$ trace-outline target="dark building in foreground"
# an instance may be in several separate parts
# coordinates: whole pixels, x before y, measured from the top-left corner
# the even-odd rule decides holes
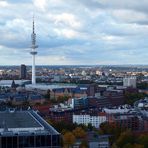
[[[29,111],[14,111],[11,110],[7,111],[0,112],[0,148],[59,148],[60,146],[60,134],[51,126],[44,120],[34,111],[33,110]]]
[[[26,65],[22,64],[20,68],[20,79],[26,79],[27,75]]]

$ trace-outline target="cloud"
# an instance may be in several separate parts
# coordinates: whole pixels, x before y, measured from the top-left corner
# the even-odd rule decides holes
[[[37,59],[37,64],[102,64],[135,64],[147,64],[147,46],[148,38],[147,40],[148,30],[148,15],[147,10],[148,4],[148,0],[143,0],[143,2],[139,2],[139,0],[130,1],[126,0],[123,1],[115,0],[110,1],[106,0],[54,0],[0,0],[0,35],[0,43],[1,59],[0,64],[20,64],[22,63],[31,64],[31,55],[29,54],[31,41],[32,23],[33,12],[35,16],[35,29],[37,36],[37,44],[39,45]]]

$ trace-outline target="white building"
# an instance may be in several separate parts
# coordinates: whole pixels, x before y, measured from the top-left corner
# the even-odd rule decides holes
[[[123,79],[123,86],[127,87],[131,87],[136,88],[136,77],[126,77],[124,78]]]
[[[105,115],[96,116],[84,115],[73,115],[73,123],[81,124],[88,125],[89,123],[93,126],[97,128],[99,128],[101,123],[106,122],[104,121],[108,121],[107,120]]]

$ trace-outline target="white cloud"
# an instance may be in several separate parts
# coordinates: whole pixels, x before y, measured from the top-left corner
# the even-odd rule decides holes
[[[112,13],[114,17],[120,21],[122,21],[128,23],[132,23],[133,22],[134,23],[142,21],[146,21],[148,19],[148,15],[145,14],[140,12],[137,12],[133,10],[127,10],[121,9],[123,10],[113,10]]]
[[[34,6],[38,9],[42,11],[45,11],[47,6],[48,0],[33,0]]]
[[[37,56],[36,62],[38,63],[36,64],[50,65],[54,64],[55,65],[62,65],[69,64],[72,62],[70,61],[64,56],[54,55],[49,56],[51,55],[48,56]]]
[[[76,29],[81,27],[82,25],[79,19],[78,18],[77,19],[75,15],[67,13],[60,13],[62,14],[53,15],[49,14],[49,17],[52,18],[55,23],[55,25],[60,26],[60,25],[65,26],[65,25],[71,27],[72,28],[76,28]]]
[[[102,63],[121,63],[121,59],[127,63],[133,62],[146,63],[147,58],[146,54],[140,56],[140,53],[146,53],[148,45],[147,46],[148,38],[147,40],[148,28],[148,13],[147,9],[148,5],[148,0],[143,0],[143,2],[139,2],[139,0],[135,0],[131,1],[127,0],[122,1],[116,0],[109,1],[105,0],[100,1],[98,0],[32,0],[4,0],[0,2],[0,35],[1,64],[17,64],[22,63],[31,64],[31,55],[29,55],[29,46],[31,42],[30,36],[32,31],[32,13],[35,13],[35,28],[37,36],[37,44],[39,45],[37,59],[37,64],[99,64],[98,61]],[[141,58],[141,60],[137,61],[135,57]],[[6,60],[6,56],[9,60]]]
[[[62,36],[70,39],[75,38],[79,36],[79,33],[71,29],[61,29],[55,28],[54,30],[57,35],[61,37],[62,37]]]
[[[0,3],[0,8],[5,8],[10,5],[5,1],[1,0]]]

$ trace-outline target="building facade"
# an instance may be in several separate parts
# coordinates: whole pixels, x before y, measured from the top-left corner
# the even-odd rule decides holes
[[[82,124],[86,125],[86,127],[89,123],[90,124],[95,127],[98,128],[100,127],[100,124],[106,121],[106,117],[105,114],[100,115],[96,116],[86,115],[88,114],[84,115],[73,115],[73,123]]]
[[[124,78],[123,79],[123,86],[127,87],[131,87],[136,88],[136,80],[137,82],[136,77],[126,77]]]
[[[26,79],[27,75],[26,65],[22,64],[20,68],[20,79]]]

